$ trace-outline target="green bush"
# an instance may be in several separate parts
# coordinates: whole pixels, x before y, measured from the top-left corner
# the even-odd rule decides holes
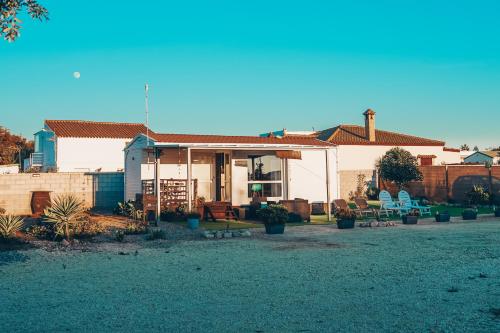
[[[380,190],[378,187],[371,185],[367,188],[365,195],[370,200],[378,200],[378,195],[379,197]]]
[[[10,215],[0,215],[0,237],[5,238],[10,238],[15,235],[15,233],[21,230],[23,226],[23,218],[19,216],[12,215],[8,214]]]
[[[257,211],[257,215],[260,220],[265,223],[270,224],[285,224],[288,220],[289,216],[289,212],[284,206],[280,205],[270,205]]]
[[[490,203],[491,196],[487,188],[481,185],[474,185],[473,187],[466,195],[468,202],[471,205],[486,205]]]

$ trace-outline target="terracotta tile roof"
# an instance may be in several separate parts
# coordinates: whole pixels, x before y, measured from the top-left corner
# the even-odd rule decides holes
[[[316,134],[318,139],[338,145],[377,145],[400,146],[444,146],[445,143],[441,141],[428,139],[404,134],[380,130],[376,130],[376,139],[373,143],[366,139],[365,134],[365,127],[354,125],[339,125],[339,126],[320,131]]]
[[[460,149],[447,147],[443,147],[443,151],[454,152],[460,152]]]
[[[206,144],[261,144],[284,145],[324,146],[322,147],[334,146],[330,143],[324,142],[312,137],[298,137],[294,136],[278,137],[244,136],[204,135],[177,134],[153,134],[152,137],[155,141],[163,143]]]
[[[45,124],[59,137],[96,138],[121,138],[130,139],[134,138],[137,134],[141,133],[145,134],[147,130],[144,124],[135,123],[98,122],[75,120],[46,120]]]
[[[436,155],[417,155],[417,158],[436,158]]]

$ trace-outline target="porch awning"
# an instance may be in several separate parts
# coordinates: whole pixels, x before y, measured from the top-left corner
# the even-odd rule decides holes
[[[293,159],[297,159],[301,160],[301,151],[287,150],[277,150],[276,153],[276,157],[281,158]]]

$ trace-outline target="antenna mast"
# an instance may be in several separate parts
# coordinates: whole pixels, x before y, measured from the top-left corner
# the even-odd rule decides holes
[[[149,87],[147,82],[145,85],[145,106],[146,124],[146,131],[147,143],[147,147],[149,147],[149,112],[148,93]]]

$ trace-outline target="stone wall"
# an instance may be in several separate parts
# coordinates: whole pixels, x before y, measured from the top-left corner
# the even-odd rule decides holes
[[[23,215],[27,215],[31,214],[31,199],[33,191],[51,191],[51,197],[61,194],[70,193],[75,195],[84,202],[87,207],[111,208],[115,206],[117,201],[123,201],[123,192],[124,188],[123,179],[123,173],[117,172],[111,172],[109,173],[29,173],[0,175],[0,207],[5,209],[9,213]]]
[[[365,175],[365,181],[376,181],[375,170],[371,169],[364,170],[343,170],[339,171],[340,193],[340,198],[347,200],[349,199],[349,192],[355,192],[357,185],[358,175],[361,174]]]

